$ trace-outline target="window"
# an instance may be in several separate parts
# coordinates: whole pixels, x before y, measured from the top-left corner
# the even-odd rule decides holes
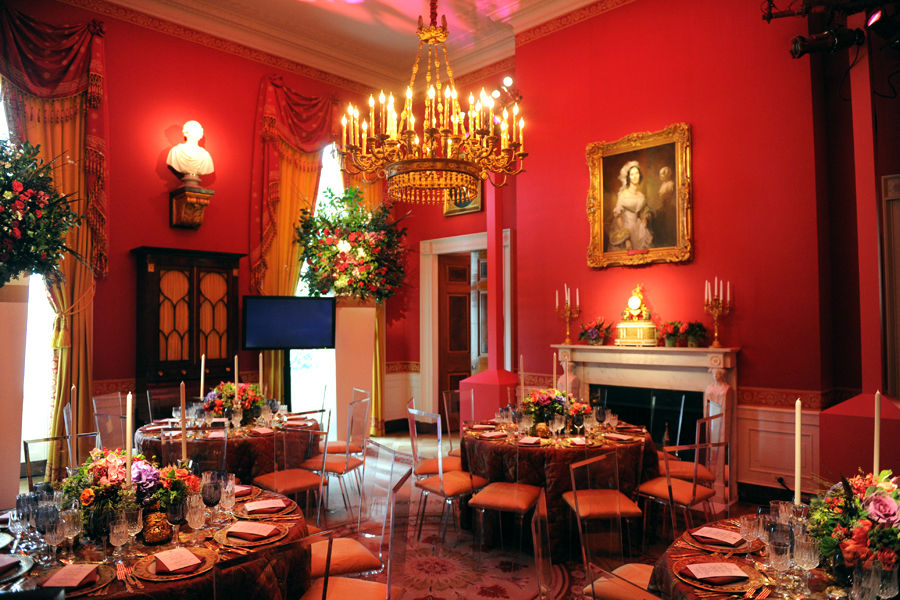
[[[321,349],[319,350],[290,350],[290,357],[292,410],[312,410],[320,408],[330,409],[333,416],[336,409],[336,374],[334,349]],[[344,189],[339,160],[333,144],[323,150],[321,173],[315,211],[328,210],[331,205],[329,200],[325,195],[325,190],[331,189],[335,194],[341,195]],[[303,296],[309,295],[308,288],[301,279],[294,295]],[[329,437],[335,436],[335,428],[333,420]]]

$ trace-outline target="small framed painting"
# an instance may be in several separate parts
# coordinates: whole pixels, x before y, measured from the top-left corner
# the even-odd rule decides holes
[[[478,192],[475,198],[468,198],[461,200],[450,201],[450,200],[445,201],[443,205],[443,216],[453,216],[482,211],[482,206],[483,188],[484,184],[482,181],[478,188]]]
[[[590,181],[587,208],[590,230],[590,242],[586,262],[592,267],[629,266],[663,262],[683,262],[691,260],[693,244],[691,180],[691,147],[690,126],[685,123],[676,123],[660,131],[631,134],[615,142],[598,142],[588,145],[586,152]]]

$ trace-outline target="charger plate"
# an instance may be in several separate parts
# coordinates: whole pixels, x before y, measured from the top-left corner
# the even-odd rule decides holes
[[[97,582],[78,588],[66,588],[65,595],[66,598],[72,598],[86,595],[101,589],[115,579],[116,573],[114,568],[105,564],[98,564],[97,572],[98,576]],[[55,569],[46,575],[48,578],[59,569]]]
[[[0,576],[0,584],[15,580],[29,571],[34,566],[34,560],[32,557],[24,555],[18,555],[19,565],[18,567],[7,572]]]
[[[280,531],[272,536],[258,540],[247,540],[227,535],[227,532],[230,527],[226,527],[216,531],[213,537],[215,541],[222,545],[245,548],[248,547],[254,547],[273,543],[285,537],[291,528],[281,523],[270,523]]]
[[[718,592],[724,595],[744,593],[749,589],[755,589],[761,587],[764,582],[762,574],[753,566],[741,561],[709,556],[697,556],[680,560],[673,564],[672,569],[675,577],[687,584],[700,589]],[[715,563],[717,562],[725,562],[734,564],[748,575],[748,579],[732,583],[719,585],[704,582],[692,577],[682,575],[680,571],[687,565],[701,563]]]
[[[764,544],[761,540],[757,538],[752,541],[745,540],[740,544],[733,547],[725,545],[710,544],[697,540],[689,531],[685,531],[681,538],[689,545],[699,549],[711,552],[741,554],[745,554],[757,552],[763,548]]]
[[[236,504],[233,510],[234,516],[241,519],[254,520],[264,520],[270,518],[292,514],[297,508],[297,503],[288,498],[289,504],[281,510],[275,512],[255,514],[250,514],[246,513],[245,506],[246,503]]]
[[[152,554],[141,558],[134,563],[133,568],[133,574],[145,580],[152,581],[171,581],[190,578],[203,573],[213,568],[218,557],[218,553],[207,548],[198,547],[187,549],[202,560],[201,565],[195,570],[189,573],[173,574],[156,574],[156,557]]]
[[[237,503],[246,502],[252,500],[256,498],[260,495],[262,491],[259,487],[255,486],[251,486],[251,491],[249,495],[239,497],[235,497],[235,501],[237,505]]]

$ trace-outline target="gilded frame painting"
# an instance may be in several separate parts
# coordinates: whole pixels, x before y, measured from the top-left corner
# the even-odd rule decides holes
[[[690,261],[693,249],[691,175],[691,144],[690,125],[677,122],[660,131],[629,134],[616,142],[596,142],[587,146],[586,155],[590,179],[587,208],[590,230],[590,242],[587,255],[588,266],[600,268]]]
[[[445,200],[443,204],[443,217],[453,216],[481,211],[483,204],[483,192],[484,184],[482,181],[478,187],[478,193],[474,199],[456,202]]]

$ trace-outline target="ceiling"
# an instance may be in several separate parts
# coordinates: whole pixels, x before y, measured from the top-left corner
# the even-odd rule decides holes
[[[415,32],[420,14],[428,24],[430,5],[428,0],[190,0],[111,0],[111,2],[347,78],[374,88],[396,89],[408,82],[418,42]],[[438,15],[446,15],[449,32],[447,50],[455,76],[460,76],[514,55],[516,34],[592,3],[597,0],[445,0],[438,3]]]

